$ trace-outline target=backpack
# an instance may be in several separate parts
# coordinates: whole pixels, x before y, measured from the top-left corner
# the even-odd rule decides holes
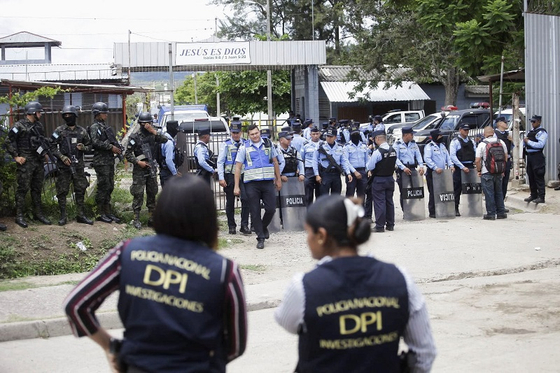
[[[505,172],[506,164],[506,155],[503,149],[502,143],[498,140],[499,141],[493,142],[483,141],[486,145],[486,149],[485,166],[490,174],[501,174]]]
[[[176,168],[179,168],[184,162],[184,155],[182,151],[180,150],[175,146],[174,145],[173,156],[173,161],[174,163]],[[153,155],[156,161],[160,166],[161,167],[165,166],[165,158],[162,151],[162,147],[166,144],[159,144],[156,148],[154,155]]]

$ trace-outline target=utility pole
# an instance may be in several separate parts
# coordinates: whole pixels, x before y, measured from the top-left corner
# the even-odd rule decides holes
[[[272,87],[272,73],[269,68],[267,71],[267,89],[268,117],[270,125],[274,126],[273,114]],[[270,51],[271,29],[271,5],[270,0],[267,0],[267,42]]]

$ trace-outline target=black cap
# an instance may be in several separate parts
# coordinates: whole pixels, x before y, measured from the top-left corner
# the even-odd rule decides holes
[[[439,135],[441,135],[441,131],[439,129],[435,129],[431,131],[430,130],[430,135],[433,140],[436,140]]]
[[[538,115],[533,115],[533,116],[530,120],[531,122],[540,121],[542,120],[542,116]]]
[[[314,133],[312,132],[320,132],[319,128],[315,126],[312,126],[310,132]]]
[[[326,136],[328,136],[332,137],[333,136],[337,136],[337,132],[336,128],[332,127],[328,127],[326,132]]]
[[[232,121],[230,127],[230,131],[233,133],[237,133],[241,132],[241,129],[242,125],[240,121]]]
[[[463,124],[460,127],[461,130],[470,130],[470,128],[469,124],[465,124],[467,123]]]
[[[302,126],[302,124],[300,120],[299,119],[295,119],[297,120],[292,121],[291,126],[292,124],[292,128],[301,128]]]
[[[206,128],[202,129],[200,129],[198,135],[200,137],[201,137],[205,135],[210,135],[210,129]]]
[[[278,135],[279,138],[286,138],[287,140],[291,140],[293,137],[291,133],[286,131],[281,131]]]
[[[402,134],[413,133],[414,133],[413,128],[411,126],[407,126],[402,128]]]
[[[381,135],[385,135],[385,131],[383,130],[379,130],[377,131],[373,131],[371,135],[374,138]]]
[[[502,122],[507,123],[507,121],[505,117],[501,116],[497,118],[496,119],[496,123],[498,122]]]
[[[373,119],[379,121],[377,122],[382,122],[383,119],[382,118],[380,115],[375,115]]]

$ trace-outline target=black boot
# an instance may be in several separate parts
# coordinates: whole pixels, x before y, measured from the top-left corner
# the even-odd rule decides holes
[[[23,213],[23,201],[21,200],[16,200],[16,217],[15,221],[19,226],[23,228],[27,228],[29,226],[28,225],[24,218]]]
[[[111,208],[110,204],[107,204],[106,207],[106,216],[112,220],[114,222],[118,224],[122,223],[121,222],[121,220],[113,214],[111,212]]]
[[[46,225],[50,225],[52,224],[51,221],[46,218],[43,214],[41,207],[40,206],[36,208],[33,218],[36,220],[37,220]]]
[[[5,224],[1,223],[0,224],[0,231],[5,231],[7,230],[7,226]]]
[[[59,202],[60,214],[60,220],[58,221],[58,225],[61,226],[62,226],[66,225],[67,221],[67,217],[66,208],[65,204],[63,204]],[[59,200],[60,202],[60,199]]]
[[[149,217],[147,222],[147,226],[150,227],[154,226],[153,225],[153,210],[151,211],[149,211]]]
[[[134,212],[134,217],[133,224],[134,228],[139,229],[143,228],[139,218],[140,212]]]
[[[84,213],[83,200],[81,202],[78,197],[77,200],[77,212],[76,221],[79,223],[87,224],[89,225],[93,225],[93,221],[87,218]]]
[[[98,221],[101,221],[105,223],[112,223],[112,219],[107,216],[103,206],[101,204],[98,208],[98,213],[100,213],[100,216],[98,217],[97,218]]]

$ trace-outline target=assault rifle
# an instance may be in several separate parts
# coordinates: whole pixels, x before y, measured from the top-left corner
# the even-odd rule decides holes
[[[110,127],[105,126],[103,129],[107,138],[108,139],[110,144],[117,147],[121,150],[120,154],[117,153],[116,155],[121,163],[124,159],[123,153],[124,155],[125,150],[123,146],[120,144],[115,135]]]
[[[330,154],[326,152],[326,151],[321,144],[318,149],[318,152],[324,155],[326,155],[325,156],[329,162],[329,166],[334,167],[338,170],[340,174],[344,175],[345,173],[343,169],[334,159]]]
[[[150,177],[153,178],[157,178],[157,163],[154,157],[153,157],[151,148],[149,143],[143,143],[142,146],[142,151],[145,158],[144,160],[148,162],[149,164]]]
[[[52,164],[56,169],[56,159],[51,151],[50,145],[47,141],[45,137],[38,130],[36,125],[33,125],[32,130],[36,135],[31,137],[31,142],[36,148],[36,152],[43,158],[45,154],[48,155],[49,160],[48,164],[49,172],[53,170],[50,165]]]
[[[79,163],[77,158],[75,154],[74,155],[72,150],[71,143],[71,142],[69,137],[66,137],[67,144],[69,152],[70,152],[69,156],[71,164],[70,165],[71,174],[74,175],[76,174],[76,166]]]

